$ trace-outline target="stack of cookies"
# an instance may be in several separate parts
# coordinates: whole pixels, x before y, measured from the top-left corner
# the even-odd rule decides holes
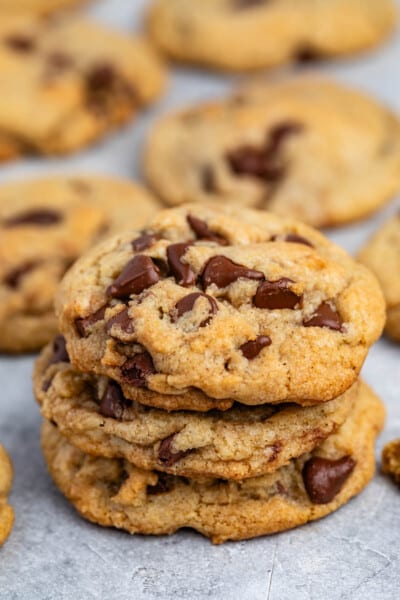
[[[155,216],[144,231],[118,234],[90,251],[77,261],[62,281],[56,302],[60,335],[42,351],[35,368],[35,393],[45,419],[42,441],[46,462],[57,485],[83,516],[104,526],[114,526],[134,533],[157,534],[171,533],[182,527],[192,527],[219,543],[229,539],[242,539],[288,529],[332,512],[362,490],[374,472],[374,440],[383,423],[384,411],[381,402],[358,376],[368,350],[383,330],[385,305],[373,274],[312,228],[271,214],[241,209],[225,209],[196,204],[163,211]]]

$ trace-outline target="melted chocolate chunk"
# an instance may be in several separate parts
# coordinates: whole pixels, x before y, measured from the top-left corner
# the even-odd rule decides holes
[[[120,387],[116,382],[110,381],[107,386],[103,396],[101,400],[99,410],[100,414],[106,417],[118,419],[122,419],[125,409],[131,406],[132,402],[125,398]]]
[[[281,155],[283,144],[289,136],[296,134],[302,130],[302,125],[294,122],[284,122],[278,124],[269,131],[265,145],[261,148],[248,145],[244,145],[230,152],[226,156],[231,169],[236,175],[243,176],[252,176],[271,183],[279,181],[285,174],[287,166]]]
[[[167,256],[169,268],[178,284],[184,287],[187,287],[195,284],[196,280],[196,276],[188,264],[181,262],[181,259],[192,244],[190,243],[176,243],[167,247]]]
[[[290,284],[295,283],[290,279],[286,278],[282,278],[276,281],[266,281],[260,284],[254,297],[254,305],[259,308],[272,310],[277,309],[294,309],[302,301],[302,295],[298,295],[289,288]]]
[[[244,343],[240,348],[241,351],[245,358],[252,360],[257,357],[263,348],[271,345],[271,339],[267,336],[258,336],[255,340]]]
[[[161,442],[158,453],[159,459],[166,467],[170,467],[183,458],[189,454],[190,450],[185,451],[173,452],[172,449],[173,440],[176,434],[172,434]]]
[[[187,217],[187,221],[192,230],[196,234],[197,239],[202,240],[207,240],[215,242],[221,245],[227,245],[227,240],[221,236],[213,232],[209,229],[208,224],[204,221],[194,216],[189,214]]]
[[[156,373],[152,358],[148,351],[129,359],[125,362],[121,369],[122,376],[126,382],[137,387],[141,387],[142,388],[147,386],[147,378]]]
[[[133,100],[135,95],[134,91],[128,82],[120,75],[112,64],[105,63],[92,66],[86,75],[86,82],[87,102],[89,107],[101,114],[105,112],[109,109],[113,109],[114,104],[113,100],[116,95],[120,98],[122,97]]]
[[[207,299],[209,304],[210,316],[200,323],[199,327],[203,327],[209,323],[212,318],[212,316],[216,314],[218,310],[218,306],[214,298],[206,294],[205,294],[199,292],[190,294],[184,297],[176,303],[173,315],[172,317],[173,321],[177,321],[182,315],[192,310],[198,298],[202,297]]]
[[[154,234],[149,234],[145,233],[132,241],[132,247],[134,252],[141,252],[149,248],[154,245],[159,238]]]
[[[333,330],[339,331],[343,331],[343,323],[340,316],[336,310],[332,308],[329,302],[322,302],[319,306],[314,313],[312,317],[302,322],[305,327],[326,327]]]
[[[17,289],[20,284],[23,277],[29,273],[37,266],[38,262],[30,261],[32,262],[27,262],[16,268],[7,273],[3,279],[3,283],[13,289]]]
[[[303,237],[299,235],[294,233],[291,233],[286,235],[280,240],[279,236],[275,235],[276,236],[272,236],[271,241],[282,241],[292,243],[296,243],[306,245],[313,248],[314,247],[312,243],[310,241]]]
[[[106,324],[106,330],[108,334],[112,334],[111,333],[113,326],[115,326],[120,329],[123,333],[130,334],[134,333],[134,326],[133,321],[129,315],[127,307],[120,312],[114,316],[109,319]]]
[[[304,484],[308,495],[311,501],[315,504],[326,504],[332,501],[342,488],[344,484],[352,472],[356,464],[355,460],[349,455],[337,460],[331,460],[319,457],[314,457],[308,460],[305,464],[302,471]]]
[[[132,294],[138,294],[157,283],[160,279],[160,271],[150,257],[143,255],[137,255],[127,263],[122,272],[108,288],[106,292],[109,297],[116,298],[124,298],[128,297]]]
[[[228,162],[233,173],[239,176],[252,176],[268,182],[273,182],[278,180],[284,175],[284,168],[282,162],[274,158],[272,161],[270,156],[266,156],[264,149],[261,149],[247,145],[238,148],[228,153],[227,158]]]
[[[207,164],[202,167],[200,171],[200,177],[201,187],[204,192],[209,193],[214,193],[217,191],[216,180],[215,172],[212,166]]]
[[[49,209],[33,209],[6,219],[2,223],[4,227],[9,228],[26,225],[45,226],[50,226],[58,223],[62,221],[62,216],[59,212]]]
[[[52,356],[47,366],[58,363],[62,362],[69,363],[70,361],[66,346],[65,338],[61,335],[54,337],[52,350],[53,352]]]
[[[11,35],[4,40],[8,47],[16,52],[26,54],[32,52],[35,48],[35,43],[33,39],[29,37],[22,34],[15,34]]]
[[[202,281],[205,288],[213,284],[220,288],[226,287],[240,278],[244,278],[254,280],[261,280],[265,278],[262,272],[250,269],[242,265],[235,263],[226,257],[224,256],[213,256],[206,264],[202,273]]]
[[[85,338],[89,335],[91,327],[96,323],[103,319],[106,311],[106,306],[102,306],[99,310],[85,318],[79,318],[75,320],[75,325],[80,336]]]

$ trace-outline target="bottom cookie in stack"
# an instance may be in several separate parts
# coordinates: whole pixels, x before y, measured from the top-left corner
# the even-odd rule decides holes
[[[183,527],[191,527],[211,538],[214,543],[255,537],[289,529],[324,516],[334,511],[363,489],[373,476],[375,464],[374,449],[375,438],[383,425],[384,409],[381,402],[365,383],[361,383],[355,401],[345,422],[312,450],[290,460],[286,464],[267,474],[237,481],[217,478],[189,478],[154,470],[143,470],[122,458],[104,458],[87,454],[70,443],[57,426],[45,421],[42,433],[42,447],[49,470],[58,487],[84,517],[103,526],[113,526],[133,533],[150,534],[170,534]]]
[[[3,446],[0,443],[0,546],[5,542],[11,531],[14,521],[14,512],[7,499],[11,487],[13,472],[11,462]]]

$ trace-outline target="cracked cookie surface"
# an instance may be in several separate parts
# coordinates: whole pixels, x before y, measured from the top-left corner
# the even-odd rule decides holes
[[[385,331],[396,341],[400,342],[400,213],[398,213],[383,225],[359,252],[358,259],[372,270],[380,283],[385,297],[387,308],[387,317]]]
[[[60,330],[66,339],[71,362],[82,371],[106,375],[121,384],[125,397],[146,404],[156,404],[166,409],[187,408],[198,410],[230,407],[235,400],[248,405],[288,402],[309,405],[336,398],[354,383],[369,347],[380,336],[384,319],[384,303],[378,283],[368,270],[311,228],[250,210],[228,210],[193,205],[159,212],[144,232],[132,232],[114,237],[82,257],[66,275],[59,290],[56,303]]]
[[[379,44],[393,29],[396,19],[395,3],[391,0],[204,0],[200,4],[183,0],[155,0],[150,10],[148,28],[154,40],[166,54],[178,60],[221,69],[237,71],[267,67],[298,60],[306,60],[351,54]]]
[[[98,177],[78,176],[56,177],[4,184],[0,188],[0,350],[12,352],[30,351],[41,347],[55,335],[57,328],[53,306],[56,289],[65,272],[76,259],[92,245],[106,236],[131,227],[141,227],[159,208],[158,202],[141,187],[129,182]]]
[[[165,77],[164,69],[157,56],[146,41],[109,30],[98,24],[76,17],[63,16],[50,19],[43,19],[26,16],[2,16],[0,22],[0,65],[2,94],[0,100],[0,161],[14,158],[23,154],[58,154],[76,151],[128,120],[140,109],[154,100],[162,91]]]
[[[400,122],[396,116],[373,100],[359,92],[317,77],[305,76],[250,86],[225,99],[201,104],[162,118],[153,128],[147,144],[144,167],[148,182],[166,203],[173,205],[189,202],[208,202],[257,208],[300,220],[317,227],[338,225],[364,217],[380,207],[400,189]]]
[[[0,443],[0,546],[6,541],[11,531],[14,521],[14,513],[12,508],[8,503],[7,499],[11,488],[13,473],[11,462],[3,446]]]
[[[81,373],[69,363],[67,355],[61,356],[54,352],[54,345],[50,344],[43,351],[36,364],[34,378],[35,394],[45,418],[58,426],[60,432],[75,446],[92,455],[113,458],[124,458],[144,470],[156,470],[189,477],[205,476],[232,479],[243,479],[274,471],[287,463],[291,459],[311,450],[341,425],[349,414],[360,393],[358,382],[337,399],[314,407],[301,407],[294,405],[247,407],[238,405],[226,412],[215,411],[199,413],[181,411],[169,412],[147,407],[125,399],[118,384],[105,378]],[[58,341],[55,345],[56,352],[59,347]]]
[[[367,386],[363,386],[363,391],[350,416],[338,431],[329,437],[311,453],[306,454],[270,474],[239,482],[214,479],[193,480],[154,471],[143,471],[124,460],[91,457],[71,445],[49,421],[45,423],[42,432],[42,447],[49,470],[57,486],[85,518],[104,526],[113,526],[133,533],[150,534],[170,534],[183,527],[191,527],[211,538],[214,543],[221,543],[229,539],[239,540],[283,531],[322,517],[337,509],[362,490],[373,476],[375,466],[374,449],[375,439],[384,422],[384,408],[380,401]]]

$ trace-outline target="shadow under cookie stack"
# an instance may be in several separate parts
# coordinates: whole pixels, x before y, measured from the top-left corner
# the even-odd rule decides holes
[[[379,399],[358,377],[369,348],[381,334],[384,322],[384,301],[374,276],[313,228],[266,213],[188,205],[158,213],[144,231],[114,236],[81,257],[63,279],[56,303],[60,335],[42,351],[35,368],[35,393],[44,417],[42,444],[47,465],[58,487],[84,517],[97,523],[143,534],[167,534],[189,526],[211,538],[214,543],[248,538],[288,529],[331,513],[363,489],[374,473],[374,439],[384,423],[384,410]]]

